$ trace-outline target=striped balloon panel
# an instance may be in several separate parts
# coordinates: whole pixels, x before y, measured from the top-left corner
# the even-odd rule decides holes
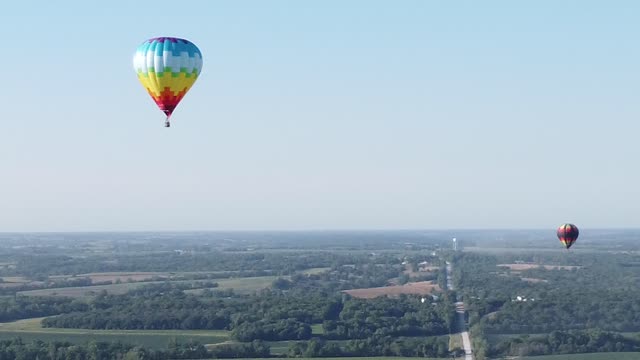
[[[577,239],[579,235],[579,230],[575,225],[571,224],[564,224],[559,227],[557,231],[557,235],[561,243],[568,249],[574,244]]]
[[[178,104],[196,81],[201,71],[203,62],[201,52],[194,44],[184,39],[165,37],[148,39],[138,47],[135,53],[133,61],[134,68],[140,81],[161,110],[170,115]]]

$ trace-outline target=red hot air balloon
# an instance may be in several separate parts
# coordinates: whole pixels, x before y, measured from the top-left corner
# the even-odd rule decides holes
[[[557,230],[557,235],[561,243],[568,249],[574,244],[577,239],[579,235],[579,231],[577,227],[573,224],[566,223],[560,226]]]

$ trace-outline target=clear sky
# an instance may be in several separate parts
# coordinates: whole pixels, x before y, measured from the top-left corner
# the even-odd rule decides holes
[[[370,0],[264,1],[27,1],[7,2],[0,13],[0,52],[2,119],[0,130],[0,231],[468,228],[554,228],[565,220],[586,227],[640,227],[640,23],[639,1],[532,1],[374,1]],[[175,111],[170,129],[163,128],[163,116],[138,82],[132,67],[132,55],[141,41],[156,36],[177,36],[192,40],[204,54],[203,74]]]

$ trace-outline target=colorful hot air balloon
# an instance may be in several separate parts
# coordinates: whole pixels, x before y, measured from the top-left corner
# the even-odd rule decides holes
[[[147,40],[138,47],[134,55],[133,64],[139,80],[146,89],[158,106],[166,115],[165,128],[170,126],[169,120],[174,110],[198,78],[203,64],[201,52],[193,43],[184,39],[169,37],[160,37]]]
[[[575,225],[566,223],[560,226],[557,230],[557,235],[560,241],[568,250],[577,239],[579,235],[579,230]]]

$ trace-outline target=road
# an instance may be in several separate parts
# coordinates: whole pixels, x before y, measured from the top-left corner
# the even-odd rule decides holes
[[[466,331],[465,314],[465,309],[464,304],[461,300],[455,303],[456,309],[456,313],[458,318],[459,324],[459,328],[465,330],[460,334],[463,342],[463,348],[465,352],[465,360],[474,360],[473,353],[468,331]],[[446,268],[446,275],[447,289],[452,291],[455,290],[452,278],[452,265],[447,261]]]

